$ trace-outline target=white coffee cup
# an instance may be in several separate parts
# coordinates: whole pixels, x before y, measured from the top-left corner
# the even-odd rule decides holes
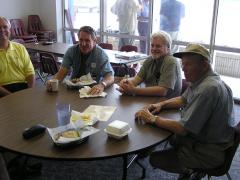
[[[49,83],[48,91],[53,92],[57,92],[58,91],[58,87],[59,81],[56,79],[51,79],[50,78]]]

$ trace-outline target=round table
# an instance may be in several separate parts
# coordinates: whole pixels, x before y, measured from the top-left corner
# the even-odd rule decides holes
[[[134,118],[135,112],[147,104],[158,102],[162,99],[158,97],[126,96],[121,95],[116,89],[116,84],[106,90],[108,96],[104,98],[93,98],[79,99],[79,91],[67,89],[64,85],[60,85],[60,90],[56,93],[47,93],[45,87],[40,87],[23,90],[4,97],[0,99],[0,147],[12,151],[30,156],[53,159],[64,160],[92,160],[122,156],[126,157],[126,155],[135,153],[158,144],[165,140],[171,133],[170,132],[154,126],[136,122]],[[101,130],[99,132],[90,136],[87,141],[74,147],[68,148],[59,148],[54,145],[48,133],[38,136],[28,140],[23,139],[22,134],[24,129],[36,124],[42,124],[50,128],[57,127],[58,125],[57,121],[56,106],[57,103],[66,103],[71,105],[71,109],[81,112],[85,110],[90,105],[115,106],[116,110],[107,122],[99,121],[93,126]],[[120,140],[113,139],[108,137],[104,130],[109,123],[114,120],[119,120],[128,122],[133,131],[126,137]],[[176,111],[164,111],[159,115],[166,117],[177,119],[180,114]]]

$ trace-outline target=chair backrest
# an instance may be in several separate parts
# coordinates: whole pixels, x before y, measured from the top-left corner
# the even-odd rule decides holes
[[[16,42],[22,44],[24,44],[26,42],[22,39],[13,39],[10,41]]]
[[[100,43],[98,44],[101,48],[106,49],[112,50],[113,49],[113,45],[109,43]]]
[[[56,60],[54,55],[50,53],[45,53],[41,52],[40,54],[40,58],[41,68],[42,72],[47,73],[49,75],[53,75],[57,73],[59,68],[58,67]]]
[[[210,176],[221,176],[227,173],[230,168],[232,161],[237,150],[240,142],[240,123],[238,123],[238,124],[235,128],[235,133],[234,142],[233,146],[229,147],[226,151],[226,156],[225,161],[223,165],[217,168],[208,170],[205,172]]]
[[[133,51],[138,52],[138,50],[137,46],[131,45],[125,45],[121,47],[120,51],[124,51],[129,52]]]
[[[11,35],[14,36],[14,37],[27,35],[26,30],[25,32],[24,24],[22,19],[12,19],[10,20],[11,28]]]
[[[31,33],[31,32],[43,30],[42,24],[40,19],[38,15],[29,15],[28,18],[28,32]]]
[[[134,77],[136,74],[136,72],[134,68],[129,67],[125,64],[120,65],[116,65],[112,64],[112,65],[114,72],[114,76],[121,77],[123,77],[127,75],[130,77]]]

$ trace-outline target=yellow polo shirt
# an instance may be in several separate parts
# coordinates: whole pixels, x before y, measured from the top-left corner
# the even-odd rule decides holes
[[[21,44],[9,41],[9,46],[7,50],[1,49],[0,50],[0,85],[5,85],[9,84],[26,82],[26,78],[27,76],[35,74],[35,72],[31,61],[28,53],[25,47]]]

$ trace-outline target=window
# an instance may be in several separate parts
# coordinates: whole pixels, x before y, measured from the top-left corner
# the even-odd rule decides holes
[[[239,42],[240,36],[240,25],[237,21],[237,20],[240,15],[240,10],[239,12],[240,6],[240,0],[220,0],[219,6],[218,17],[217,25],[216,40],[216,44],[218,45],[230,47],[236,47],[234,48],[240,47],[240,40]]]
[[[71,18],[70,21],[72,22],[66,22],[64,27],[67,27],[71,29],[75,29],[75,33],[80,27],[87,25],[92,27],[97,31],[101,30],[100,29],[100,0],[65,0],[65,10],[69,10],[70,18]],[[66,33],[66,38],[70,40],[70,36],[69,31],[67,35]],[[65,20],[68,21],[70,20]],[[72,28],[71,26],[72,23]],[[75,34],[76,37],[76,33]]]
[[[173,39],[172,52],[179,51],[180,48],[190,42],[198,42],[208,47],[211,51],[213,59],[213,67],[219,74],[223,76],[226,83],[232,87],[240,82],[240,65],[232,65],[230,68],[230,62],[239,64],[240,60],[240,33],[240,25],[236,24],[237,19],[240,15],[240,11],[236,10],[240,8],[240,0],[153,0],[68,0],[64,0],[65,4],[65,9],[69,9],[72,21],[72,27],[65,21],[64,25],[66,34],[66,41],[69,42],[70,36],[69,32],[73,31],[77,32],[80,27],[84,25],[89,25],[99,32],[100,41],[113,44],[114,49],[119,50],[124,43],[137,46],[140,52],[147,53],[149,49],[150,39],[150,33],[162,30],[167,31]],[[140,17],[142,8],[137,11],[133,7],[133,3],[138,3],[140,2],[148,4],[142,13],[145,14],[145,18]],[[233,88],[234,97],[240,98],[239,92],[236,92],[240,87]],[[138,27],[141,19],[144,23],[144,30]],[[114,10],[113,6],[117,1],[121,1],[121,6],[118,4]],[[122,24],[120,16],[126,15]],[[235,74],[228,73],[232,70]],[[129,23],[129,19],[134,20]],[[127,2],[127,5],[122,5]],[[220,64],[224,61],[223,65]]]

